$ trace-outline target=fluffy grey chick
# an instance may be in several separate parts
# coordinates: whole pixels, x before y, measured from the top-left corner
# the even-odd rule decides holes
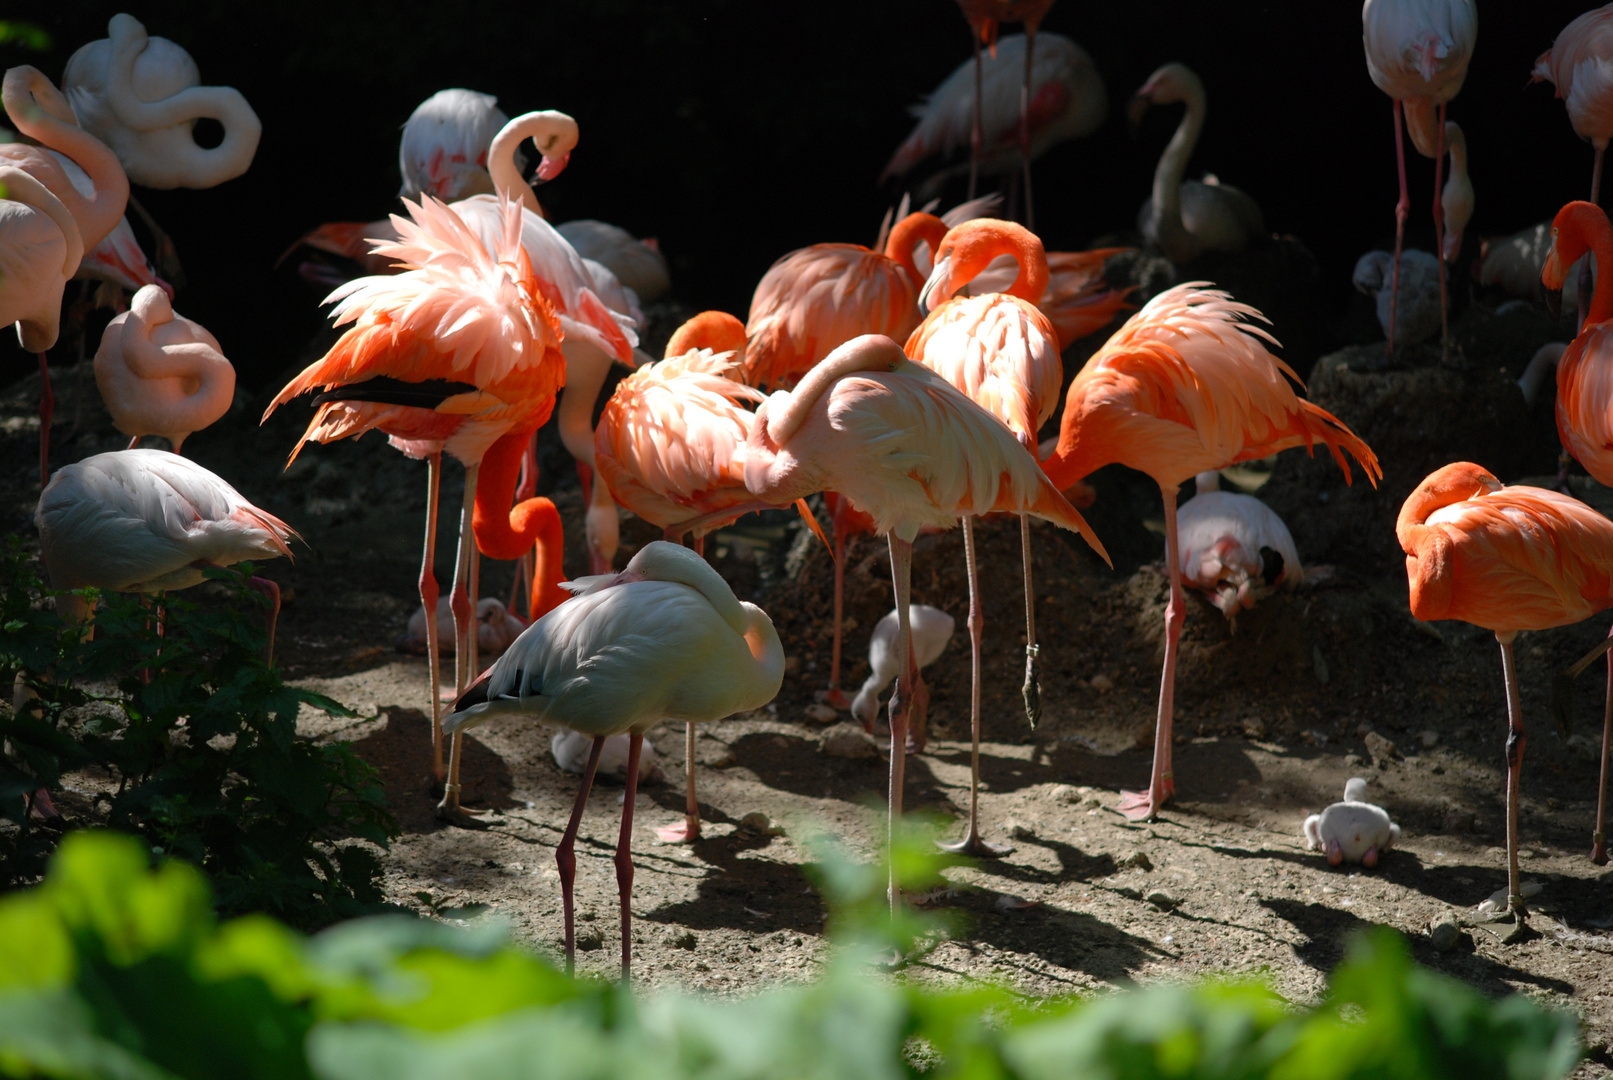
[[[879,707],[879,696],[897,676],[896,642],[898,631],[898,613],[894,608],[876,624],[869,646],[870,674],[853,701],[851,711],[867,730],[871,730]],[[909,618],[915,656],[921,669],[937,659],[948,643],[954,630],[955,619],[947,613],[929,605],[909,604]]]
[[[1438,261],[1433,255],[1423,251],[1407,249],[1402,251],[1399,284],[1399,303],[1396,315],[1396,342],[1411,345],[1425,340],[1440,332],[1441,316]],[[1353,282],[1358,291],[1375,298],[1377,318],[1386,337],[1389,332],[1390,298],[1393,264],[1392,252],[1370,251],[1359,259],[1353,272]]]
[[[1346,783],[1343,801],[1331,805],[1319,814],[1307,817],[1302,829],[1311,849],[1325,851],[1329,863],[1336,866],[1346,861],[1374,868],[1381,853],[1390,850],[1400,838],[1401,831],[1384,809],[1365,801],[1367,782],[1361,778],[1352,778]]]
[[[553,735],[551,741],[551,754],[556,764],[564,771],[580,775],[584,772],[592,746],[592,737],[562,726]],[[626,733],[607,737],[595,775],[625,780],[629,747],[629,737]],[[639,764],[640,781],[653,782],[662,778],[658,756],[652,743],[647,738],[643,743]]]

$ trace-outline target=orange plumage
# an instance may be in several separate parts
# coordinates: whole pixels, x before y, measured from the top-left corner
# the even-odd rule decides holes
[[[1559,436],[1564,447],[1600,482],[1613,487],[1613,226],[1599,206],[1577,200],[1562,207],[1552,225],[1552,244],[1542,270],[1542,282],[1550,290],[1561,290],[1573,265],[1588,251],[1593,252],[1597,284],[1583,326],[1558,363],[1556,415]]]

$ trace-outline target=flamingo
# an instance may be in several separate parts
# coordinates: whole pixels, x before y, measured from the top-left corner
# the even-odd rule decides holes
[[[1393,282],[1397,282],[1405,222],[1410,206],[1406,180],[1402,130],[1402,114],[1417,152],[1435,160],[1435,194],[1433,208],[1438,249],[1444,251],[1444,207],[1441,183],[1447,103],[1461,90],[1478,31],[1474,0],[1365,0],[1363,7],[1363,41],[1368,71],[1375,85],[1391,97],[1399,181],[1399,199],[1395,207],[1396,237]],[[1449,349],[1444,262],[1440,266],[1443,347]],[[1392,356],[1394,343],[1393,301],[1387,349]],[[1398,284],[1392,283],[1391,295],[1398,294]]]
[[[467,474],[452,598],[456,629],[456,693],[462,693],[474,673],[472,613],[468,590],[473,545],[497,558],[515,559],[541,538],[547,548],[560,526],[552,503],[545,499],[526,500],[511,510],[520,458],[530,436],[548,417],[565,378],[559,322],[545,294],[554,288],[536,277],[521,242],[523,212],[513,200],[503,202],[504,230],[490,249],[450,207],[426,195],[420,204],[406,203],[412,219],[392,218],[400,240],[381,249],[407,267],[401,274],[356,279],[333,293],[335,325],[353,324],[331,350],[285,386],[265,410],[264,418],[295,396],[319,388],[319,408],[291,457],[308,441],[325,442],[380,428],[409,456],[430,459],[426,540],[420,583],[423,607],[434,612],[438,595],[433,573],[436,507],[443,450],[465,463]],[[460,739],[452,742],[441,815],[458,821]],[[443,776],[435,664],[431,665],[435,774]]]
[[[1530,82],[1547,81],[1554,86],[1557,98],[1564,100],[1573,131],[1593,145],[1594,157],[1590,202],[1598,205],[1604,153],[1613,134],[1613,3],[1581,14],[1557,35],[1552,46],[1536,59]]]
[[[1119,808],[1133,820],[1152,818],[1173,795],[1172,740],[1174,678],[1178,639],[1185,616],[1176,503],[1179,484],[1198,473],[1269,455],[1290,447],[1326,444],[1349,482],[1352,474],[1343,454],[1353,454],[1374,486],[1382,474],[1372,450],[1332,414],[1296,396],[1289,383],[1302,384],[1291,368],[1264,348],[1276,340],[1253,321],[1267,321],[1256,309],[1200,282],[1186,282],[1154,297],[1091,357],[1069,387],[1055,453],[1042,467],[1061,490],[1105,464],[1118,462],[1148,474],[1160,485],[1163,497],[1170,598],[1166,611],[1166,643],[1150,786],[1146,792],[1124,792]]]
[[[1302,831],[1311,849],[1324,851],[1330,865],[1337,866],[1344,862],[1358,863],[1369,868],[1375,867],[1381,853],[1389,850],[1400,840],[1401,830],[1386,811],[1366,801],[1366,780],[1352,777],[1346,784],[1342,801],[1330,805],[1319,814],[1309,816],[1303,823]]]
[[[1037,432],[1057,407],[1063,372],[1056,333],[1034,304],[1045,289],[1047,266],[1040,239],[1021,225],[992,219],[977,219],[949,230],[937,249],[935,266],[920,299],[931,311],[903,348],[910,359],[932,369],[1003,423],[1029,453],[1037,454]],[[970,602],[969,624],[972,662],[970,815],[965,839],[950,849],[977,856],[998,857],[1010,849],[982,840],[978,827],[978,792],[983,618],[975,563],[973,517],[964,516],[962,525]],[[1020,514],[1027,636],[1024,693],[1027,715],[1034,728],[1040,714],[1029,516]],[[1019,265],[1019,274],[1006,292],[954,299],[953,294],[999,256],[1011,256]]]
[[[904,340],[918,323],[917,295],[922,282],[914,263],[913,249],[923,241],[934,251],[948,227],[932,214],[916,213],[904,217],[892,230],[882,252],[847,243],[823,243],[796,250],[775,261],[755,289],[746,326],[748,343],[742,380],[751,386],[781,388],[791,385],[843,342],[870,332]]]
[[[1438,255],[1414,249],[1402,250],[1397,267],[1394,255],[1387,251],[1375,250],[1363,254],[1357,262],[1352,275],[1352,283],[1357,291],[1373,298],[1378,324],[1386,335],[1396,332],[1403,346],[1420,343],[1439,332],[1442,315],[1439,282],[1441,272]],[[1395,286],[1396,292],[1390,293],[1391,284]]]
[[[632,289],[642,301],[648,303],[660,299],[670,291],[670,276],[667,262],[654,239],[639,239],[617,226],[592,219],[578,219],[557,226],[557,230],[585,259],[593,259],[609,268],[624,286]]]
[[[851,703],[850,712],[871,732],[878,711],[880,695],[898,675],[896,650],[900,618],[894,609],[877,622],[870,639],[869,658],[870,673]],[[955,627],[955,619],[945,611],[928,605],[912,604],[909,608],[909,623],[913,638],[913,657],[916,671],[920,671],[937,660],[950,641]],[[920,677],[915,682],[914,711],[921,714],[927,707],[928,694]]]
[[[114,153],[79,127],[67,102],[47,77],[30,65],[7,70],[0,84],[0,102],[17,130],[40,145],[36,146],[16,142],[0,144],[0,164],[14,167],[32,176],[64,206],[74,221],[78,234],[79,258],[72,263],[75,272],[84,251],[92,250],[117,226],[128,200],[128,181]],[[41,488],[49,477],[49,432],[54,406],[46,352],[54,345],[59,331],[59,316],[54,316],[26,335],[24,347],[37,354],[42,379],[40,454]],[[94,187],[94,196],[83,196],[49,151],[56,150],[81,167]],[[45,205],[39,201],[30,201],[38,209]]]
[[[494,657],[503,653],[528,624],[512,612],[496,597],[483,597],[476,604],[475,614],[480,655]],[[397,641],[398,650],[423,655],[428,647],[426,610],[420,606],[411,616],[404,632]],[[435,613],[436,639],[441,642],[445,634],[450,640],[454,634],[453,615],[449,598],[440,596]]]
[[[95,455],[57,471],[43,492],[35,512],[42,556],[54,589],[94,588],[148,594],[191,587],[205,580],[204,569],[290,554],[289,540],[302,538],[289,525],[243,498],[231,485],[199,464],[163,450],[133,449]],[[272,661],[275,623],[279,608],[279,589],[271,580],[253,577],[250,582],[270,599],[267,663]],[[90,613],[83,599],[65,592],[56,599],[64,619],[82,622]]]
[[[1052,6],[1053,0],[959,0],[959,6],[970,27],[974,50],[975,92],[972,113],[971,146],[971,165],[968,197],[974,198],[977,166],[982,144],[983,63],[980,50],[983,44],[996,51],[1000,22],[1021,22],[1025,28],[1024,76],[1019,97],[1018,137],[1026,194],[1026,225],[1033,226],[1031,216],[1029,119],[1035,38],[1041,23]]]
[[[157,189],[213,187],[248,171],[261,135],[261,122],[242,94],[230,87],[200,87],[198,66],[186,50],[168,39],[149,36],[144,26],[130,14],[116,14],[108,22],[108,37],[82,46],[69,59],[63,75],[63,87],[79,125],[111,148],[134,183]],[[223,138],[216,147],[202,148],[192,134],[196,120],[212,118],[223,127]]]
[[[1289,529],[1275,511],[1255,496],[1219,490],[1219,472],[1207,471],[1196,476],[1196,495],[1181,506],[1178,516],[1180,559],[1179,572],[1185,584],[1202,592],[1233,623],[1238,612],[1252,607],[1257,601],[1285,587],[1291,588],[1303,581],[1306,576]]]
[[[842,344],[804,377],[793,392],[775,391],[758,409],[743,460],[746,486],[755,497],[779,504],[830,488],[873,517],[876,531],[888,538],[899,630],[897,653],[898,683],[890,701],[890,836],[893,841],[901,810],[908,722],[914,702],[914,653],[909,616],[912,542],[922,527],[950,528],[961,518],[992,512],[1028,512],[1079,533],[1107,561],[1101,543],[1006,426],[928,368],[910,361],[892,340],[870,334]],[[890,898],[893,910],[900,903],[893,877]],[[921,747],[923,731],[914,732]]]
[[[478,194],[494,193],[495,188],[488,170],[489,147],[494,136],[508,123],[508,118],[497,106],[496,96],[460,88],[440,90],[419,105],[404,124],[399,147],[399,169],[402,181],[398,194],[405,199],[416,199],[427,193],[447,203]],[[525,172],[525,158],[516,150],[513,161],[518,173]]]
[[[1467,142],[1462,128],[1455,121],[1447,121],[1444,126],[1444,144],[1450,156],[1450,173],[1440,194],[1440,200],[1445,233],[1441,253],[1446,263],[1454,263],[1459,255],[1466,226],[1471,220],[1475,206],[1475,194],[1468,169]]]
[[[133,292],[146,285],[156,284],[172,296],[173,287],[159,278],[136,239],[127,217],[123,215],[112,230],[84,256],[75,279],[99,282],[95,298],[96,306],[124,310],[124,291]],[[61,168],[78,195],[85,199],[93,199],[97,190],[89,175],[66,155],[53,150],[49,154]]]
[[[1525,914],[1519,879],[1518,846],[1519,777],[1526,744],[1512,646],[1517,632],[1571,625],[1613,605],[1613,524],[1580,501],[1550,490],[1521,486],[1506,486],[1477,464],[1458,462],[1431,473],[1407,498],[1398,515],[1396,533],[1407,559],[1411,614],[1419,620],[1458,619],[1493,631],[1501,647],[1508,708],[1508,736],[1506,740],[1508,900],[1520,928]]]
[[[161,435],[170,441],[174,453],[180,453],[184,439],[192,432],[208,426],[228,412],[234,396],[235,369],[223,355],[217,339],[200,324],[175,313],[168,294],[156,285],[146,285],[136,294],[128,311],[114,317],[104,332],[95,359],[96,381],[116,427],[131,438],[132,449],[143,435]]]
[[[621,573],[592,582],[525,631],[507,653],[457,699],[443,726],[454,734],[501,714],[553,721],[593,737],[593,745],[568,825],[555,854],[561,878],[567,972],[574,970],[574,843],[603,746],[610,735],[630,735],[620,838],[615,859],[620,893],[623,977],[631,970],[631,831],[644,731],[665,719],[705,723],[764,706],[778,694],[784,673],[785,652],[770,619],[760,608],[737,599],[727,584],[696,552],[659,540],[639,550]]]
[[[1138,212],[1138,228],[1148,242],[1156,245],[1173,264],[1184,265],[1209,252],[1238,252],[1267,235],[1259,206],[1249,195],[1208,175],[1204,182],[1185,180],[1183,176],[1204,124],[1207,98],[1201,78],[1182,63],[1169,63],[1154,71],[1132,99],[1129,116],[1134,127],[1151,105],[1184,102],[1186,106],[1181,122],[1156,165],[1151,195]]]
[[[1097,67],[1085,50],[1065,36],[1049,33],[1038,37],[1034,56],[1027,35],[1012,35],[998,39],[993,57],[963,62],[912,112],[918,122],[887,163],[880,180],[906,175],[922,162],[937,155],[948,156],[964,145],[971,147],[970,165],[944,168],[922,186],[929,193],[956,172],[967,171],[970,177],[968,197],[974,199],[978,171],[1006,174],[1021,169],[1028,179],[1029,163],[1060,142],[1089,135],[1102,124],[1108,109],[1107,93]],[[1029,69],[1028,110],[1020,108],[1025,95],[1021,71]],[[982,104],[978,138],[975,123],[976,101]]]
[[[580,776],[585,772],[593,748],[593,737],[571,728],[562,727],[553,734],[550,743],[551,756],[557,766],[564,771]],[[625,780],[628,757],[631,747],[631,737],[624,733],[607,737],[597,762],[596,775],[614,776]],[[643,742],[639,759],[638,778],[640,783],[661,779],[658,756],[653,744],[646,738]]]

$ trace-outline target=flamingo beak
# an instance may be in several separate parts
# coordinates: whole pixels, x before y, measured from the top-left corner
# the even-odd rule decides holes
[[[950,257],[944,257],[935,263],[933,270],[922,288],[919,299],[919,307],[925,311],[931,311],[949,298],[954,292],[950,280],[952,268],[952,261]]]
[[[567,167],[570,155],[569,151],[558,159],[547,156],[543,157],[536,171],[536,179],[541,182],[546,182],[555,178]]]
[[[1145,86],[1132,97],[1127,109],[1128,126],[1130,135],[1135,138],[1144,116],[1151,105],[1150,86]]]
[[[1562,288],[1543,287],[1545,304],[1554,322],[1560,318],[1562,309]]]

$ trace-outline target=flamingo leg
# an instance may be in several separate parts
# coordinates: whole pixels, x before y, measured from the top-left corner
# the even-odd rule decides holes
[[[1443,130],[1446,116],[1446,105],[1440,103],[1436,139],[1434,198],[1433,212],[1436,234],[1436,247],[1440,289],[1441,305],[1442,361],[1449,359],[1448,301],[1446,263],[1443,255],[1444,219],[1442,196],[1444,150]]]
[[[900,893],[896,875],[895,850],[902,809],[908,719],[912,706],[913,687],[909,661],[912,655],[911,627],[909,613],[912,541],[900,539],[893,530],[888,536],[896,609],[898,613],[897,658],[899,675],[889,703],[891,738],[890,765],[888,856],[890,867],[888,898],[893,916],[897,913],[900,903]]]
[[[1119,807],[1121,813],[1131,820],[1153,820],[1160,808],[1174,796],[1172,740],[1173,736],[1174,672],[1181,628],[1185,619],[1185,602],[1181,585],[1175,487],[1162,485],[1166,530],[1166,554],[1170,585],[1169,600],[1166,611],[1166,644],[1150,786],[1147,792],[1123,792]]]
[[[473,675],[471,666],[474,662],[473,642],[476,634],[474,611],[469,599],[468,587],[475,548],[472,522],[479,463],[467,466],[465,493],[462,509],[461,526],[450,604],[454,617],[456,636],[456,698],[463,693]],[[438,817],[462,823],[467,817],[459,804],[461,760],[464,734],[457,730],[451,737],[448,774],[443,797],[437,808]]]
[[[1506,808],[1507,816],[1506,829],[1508,864],[1508,903],[1515,915],[1515,922],[1521,926],[1526,912],[1521,894],[1518,831],[1521,765],[1527,741],[1521,718],[1521,707],[1512,644],[1516,631],[1497,631],[1496,636],[1501,646],[1508,708],[1508,731],[1505,754],[1507,773]]]
[[[657,837],[666,843],[691,842],[700,838],[700,821],[696,782],[696,732],[693,722],[686,722],[685,740],[686,806],[686,817],[683,823],[663,827],[657,830]],[[691,546],[696,553],[704,558],[704,535],[693,538]],[[673,529],[667,529],[664,535],[668,542],[681,543],[680,539],[673,535]]]
[[[1583,328],[1587,315],[1593,286],[1592,279],[1592,258],[1586,258],[1581,263],[1577,278],[1578,291],[1576,333]],[[1599,206],[1599,193],[1605,145],[1597,145],[1595,151],[1591,196],[1590,201]],[[1564,483],[1567,474],[1568,462],[1567,454],[1562,454],[1560,463],[1559,487],[1565,490]]]
[[[971,151],[967,197],[970,201],[975,198],[977,188],[979,164],[983,144],[982,123],[982,98],[983,64],[979,29],[971,24],[971,35],[973,39],[975,69],[975,89],[973,103],[971,135],[970,141]]]
[[[1036,729],[1041,717],[1041,704],[1038,669],[1039,647],[1036,637],[1033,574],[1033,559],[1029,515],[1021,513],[1020,518],[1022,549],[1022,561],[1025,591],[1026,629],[1026,673],[1022,693],[1025,703],[1027,719],[1032,730]]]
[[[428,498],[423,557],[418,585],[423,608],[426,613],[428,669],[429,674],[433,751],[432,773],[437,782],[445,778],[441,719],[439,641],[436,614],[440,591],[435,574],[435,547],[441,478],[442,457],[440,450],[428,457]]]
[[[971,701],[971,781],[968,824],[965,837],[957,843],[940,845],[944,850],[980,857],[1000,857],[1013,849],[985,842],[980,835],[978,821],[978,799],[981,715],[981,649],[984,621],[980,603],[972,516],[962,518],[962,526],[970,601],[969,624],[972,670]]]
[[[844,575],[847,545],[844,525],[835,530],[833,555],[834,569],[833,620],[830,678],[828,689],[824,700],[832,709],[843,710],[848,708],[850,703],[840,687],[843,630]]]
[[[1024,80],[1021,90],[1019,132],[1019,138],[1022,161],[1025,198],[1025,224],[1028,229],[1034,229],[1033,201],[1032,196],[1030,147],[1028,117],[1032,79],[1033,53],[1036,29],[1033,25],[1026,24],[1026,46]]]
[[[1607,865],[1608,859],[1606,852],[1605,817],[1608,780],[1609,744],[1613,737],[1613,650],[1606,653],[1609,679],[1606,694],[1603,737],[1601,753],[1596,823],[1593,835],[1593,846],[1590,856],[1592,862],[1597,865]],[[1613,628],[1608,637],[1613,641]]]
[[[40,419],[40,481],[42,490],[49,481],[49,437],[51,422],[54,410],[54,396],[50,377],[46,352],[37,353],[42,383],[42,394],[38,412]]]
[[[126,449],[131,450],[138,448],[142,436],[137,435],[132,437]]]
[[[587,802],[606,736],[594,736],[570,819],[555,854],[562,890],[565,962],[568,976],[573,974],[575,949],[573,888],[576,869],[574,849],[581,818]]]
[[[630,906],[634,869],[630,851],[632,821],[637,792],[639,763],[644,735],[634,731],[629,738],[626,785],[618,847],[615,857],[620,903],[622,946],[622,975],[624,982],[630,977],[631,961],[631,913]]]
[[[1396,229],[1396,239],[1392,269],[1390,317],[1387,338],[1387,354],[1392,357],[1397,315],[1399,291],[1398,287],[1405,221],[1409,214],[1410,204],[1406,177],[1402,125],[1402,105],[1399,99],[1392,99],[1392,108],[1399,182],[1399,199],[1395,207]]]
[[[268,599],[270,607],[267,620],[267,641],[265,659],[266,666],[273,666],[274,643],[277,621],[281,606],[281,592],[276,582],[266,578],[255,576],[249,579],[250,586],[260,592]]]
[[[479,549],[475,545],[473,536],[470,558],[468,594],[472,602],[471,617],[468,638],[469,651],[468,668],[468,679],[473,680],[482,672],[479,660],[479,622],[476,609],[479,605],[481,556]]]

